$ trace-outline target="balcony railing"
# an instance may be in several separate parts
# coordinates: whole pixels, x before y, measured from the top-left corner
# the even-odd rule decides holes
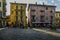
[[[33,19],[30,21],[35,22],[35,20]]]
[[[41,19],[40,22],[45,22],[44,19]]]

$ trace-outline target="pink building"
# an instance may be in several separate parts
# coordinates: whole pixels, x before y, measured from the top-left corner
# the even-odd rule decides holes
[[[29,4],[28,9],[28,24],[31,26],[36,27],[40,27],[44,26],[42,27],[51,25],[55,22],[53,22],[55,15],[54,17],[55,11],[56,6],[50,5],[45,5],[43,2],[43,5],[39,4],[35,3],[37,4]]]

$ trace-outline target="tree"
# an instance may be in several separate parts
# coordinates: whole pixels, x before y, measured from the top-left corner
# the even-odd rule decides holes
[[[54,30],[55,30],[60,27],[60,19],[59,18],[55,18],[54,23],[54,24],[49,27]]]
[[[54,19],[56,20],[56,26],[60,26],[60,19],[58,18]]]

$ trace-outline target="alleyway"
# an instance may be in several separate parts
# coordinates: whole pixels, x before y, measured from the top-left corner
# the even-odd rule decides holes
[[[51,35],[51,34],[40,31],[38,31],[31,29],[26,29],[14,28],[6,28],[2,30],[0,30],[0,40],[60,40],[60,36]]]

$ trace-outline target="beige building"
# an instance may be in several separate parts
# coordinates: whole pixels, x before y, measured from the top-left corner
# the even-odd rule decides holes
[[[60,25],[60,11],[56,11],[55,16],[55,25]]]
[[[0,26],[5,27],[6,25],[6,0],[0,0]]]

